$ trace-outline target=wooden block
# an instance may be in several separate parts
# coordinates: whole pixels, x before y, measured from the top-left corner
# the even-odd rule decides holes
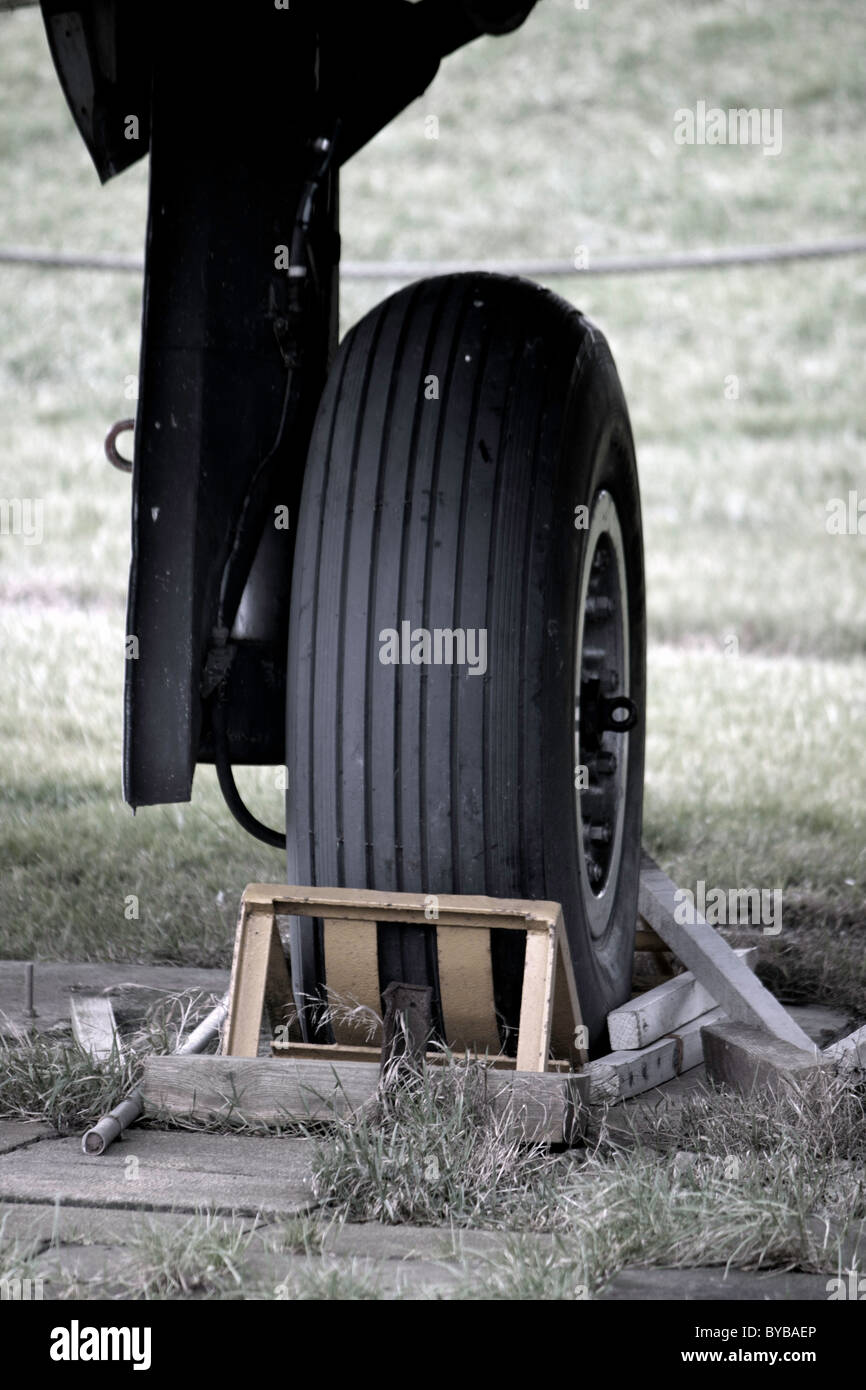
[[[337,1062],[283,1059],[280,1063],[264,1058],[151,1056],[145,1059],[141,1090],[146,1114],[205,1119],[242,1118],[251,1123],[284,1124],[292,1120],[321,1121],[359,1111],[376,1096],[380,1070],[376,1062]],[[588,1088],[585,1078],[552,1074],[490,1072],[487,1092],[494,1111],[516,1126],[520,1138],[532,1142],[574,1143],[582,1124],[582,1101]]]
[[[121,1048],[111,1000],[103,994],[72,993],[69,997],[73,1036],[83,1050],[88,1051],[95,1060],[104,1061]]]
[[[688,971],[627,1002],[608,1015],[608,1029],[612,1051],[640,1049],[661,1038],[717,1006],[718,1002]],[[758,954],[756,946],[737,950],[736,954],[753,970]]]
[[[756,1087],[778,1088],[796,1077],[814,1073],[821,1055],[813,1044],[809,1051],[772,1036],[767,1030],[727,1019],[702,1028],[704,1056],[708,1077],[716,1083],[728,1085],[746,1095]]]
[[[323,921],[325,960],[325,975],[329,1000],[338,1005],[360,1004],[367,1012],[364,1020],[355,1021],[341,1017],[339,1007],[331,1023],[336,1042],[357,1043],[363,1037],[370,1037],[375,1015],[381,1016],[382,1006],[379,984],[377,930],[376,920],[367,919],[349,920],[326,917]],[[381,1025],[371,1033],[377,1039],[381,1039]]]
[[[639,914],[652,929],[657,932],[709,993],[724,1009],[729,1018],[765,1029],[775,1037],[807,1050],[812,1047],[810,1039],[751,971],[748,966],[698,912],[691,911],[692,920],[680,922],[676,886],[645,853],[642,859],[639,894]]]
[[[866,1071],[866,1024],[857,1030],[825,1049],[821,1055],[824,1060],[842,1071]]]
[[[452,1049],[469,1049],[480,1052],[498,1052],[501,1044],[495,1011],[490,936],[489,929],[473,930],[436,922],[436,934],[440,990],[446,1041]]]
[[[703,1062],[701,1030],[707,1025],[722,1020],[724,1011],[717,1007],[669,1035],[640,1050],[616,1051],[589,1063],[582,1073],[590,1078],[589,1104],[614,1103],[659,1086]]]

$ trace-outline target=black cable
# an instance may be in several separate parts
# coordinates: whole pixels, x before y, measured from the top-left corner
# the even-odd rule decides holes
[[[243,801],[234,778],[230,759],[223,693],[225,687],[220,687],[214,694],[211,704],[211,714],[214,749],[214,759],[220,788],[225,801],[233,816],[248,833],[267,844],[282,850],[286,850],[287,840],[286,833],[273,830],[255,817]]]

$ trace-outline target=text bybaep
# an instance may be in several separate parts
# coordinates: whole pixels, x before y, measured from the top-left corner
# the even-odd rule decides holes
[[[134,1370],[148,1370],[151,1364],[151,1327],[108,1327],[80,1326],[78,1319],[73,1319],[68,1327],[55,1327],[51,1333],[50,1358],[56,1361],[132,1361]]]
[[[467,665],[471,675],[484,675],[487,669],[487,629],[442,629],[412,628],[411,621],[403,620],[399,630],[392,628],[382,629],[379,634],[379,661],[384,665]]]

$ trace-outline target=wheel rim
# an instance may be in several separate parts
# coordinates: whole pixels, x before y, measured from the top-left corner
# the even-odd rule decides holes
[[[590,515],[578,598],[574,695],[576,819],[579,871],[584,914],[596,943],[605,936],[611,919],[623,849],[623,830],[628,769],[628,732],[637,717],[630,696],[628,591],[623,537],[614,498],[602,489],[594,497]]]

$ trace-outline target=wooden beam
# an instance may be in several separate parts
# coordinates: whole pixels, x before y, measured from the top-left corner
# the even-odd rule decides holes
[[[766,1030],[736,1021],[724,1020],[702,1028],[703,1047],[708,1077],[717,1084],[727,1084],[746,1096],[757,1087],[778,1089],[799,1076],[815,1073],[820,1057],[818,1049],[812,1044],[811,1050],[802,1049],[773,1036]]]
[[[732,1019],[763,1028],[778,1038],[798,1047],[812,1048],[811,1041],[778,1001],[762,984],[713,927],[694,908],[689,912],[690,921],[679,920],[683,913],[677,897],[677,888],[648,855],[643,854],[639,892],[639,915],[666,943]]]
[[[255,1058],[258,1050],[268,975],[274,964],[272,949],[273,938],[278,935],[272,913],[254,910],[243,899],[235,941],[227,1019],[224,1032],[223,1051],[227,1056]]]
[[[379,1082],[378,1063],[282,1060],[279,1064],[267,1058],[153,1056],[146,1058],[141,1089],[146,1114],[192,1118],[196,1120],[242,1118],[251,1123],[286,1124],[292,1121],[324,1121],[359,1111],[375,1097]],[[585,1078],[552,1074],[490,1072],[486,1090],[494,1113],[514,1125],[520,1137],[531,1142],[573,1143],[580,1124],[581,1099],[589,1090]]]
[[[703,1062],[701,1028],[721,1020],[725,1016],[719,1007],[680,1028],[675,1034],[663,1038],[640,1050],[616,1051],[589,1063],[582,1072],[590,1078],[589,1104],[613,1103],[657,1087]]]
[[[689,970],[619,1006],[608,1015],[608,1030],[612,1051],[640,1049],[647,1046],[717,1006],[718,1002]],[[735,953],[753,970],[758,954],[757,947],[741,948]]]
[[[844,1038],[825,1049],[822,1054],[822,1058],[832,1065],[843,1071],[866,1070],[866,1024]]]
[[[271,1054],[273,1058],[301,1060],[309,1059],[339,1062],[363,1061],[379,1063],[382,1047],[357,1044],[321,1044],[274,1040],[271,1045]],[[464,1064],[469,1061],[478,1061],[489,1069],[515,1072],[517,1059],[497,1053],[479,1054],[473,1050],[434,1050],[426,1052],[426,1061],[428,1065]],[[572,1069],[565,1060],[556,1060],[548,1062],[548,1071],[560,1075],[571,1073]]]
[[[81,993],[70,993],[70,1008],[73,1036],[81,1048],[90,1053],[95,1060],[104,1061],[121,1048],[112,1003],[106,995]]]
[[[390,892],[341,888],[319,888],[274,884],[249,884],[244,891],[243,898],[250,908],[294,915],[347,919],[405,922],[430,926],[431,920],[448,925],[477,925],[482,917],[488,927],[519,930],[547,926],[556,922],[560,913],[559,903],[540,900],[495,898],[469,895],[436,895],[437,918],[430,919],[430,894]]]
[[[557,944],[557,932],[555,926],[545,931],[527,931],[517,1049],[517,1070],[542,1073],[546,1070],[550,1043]]]

